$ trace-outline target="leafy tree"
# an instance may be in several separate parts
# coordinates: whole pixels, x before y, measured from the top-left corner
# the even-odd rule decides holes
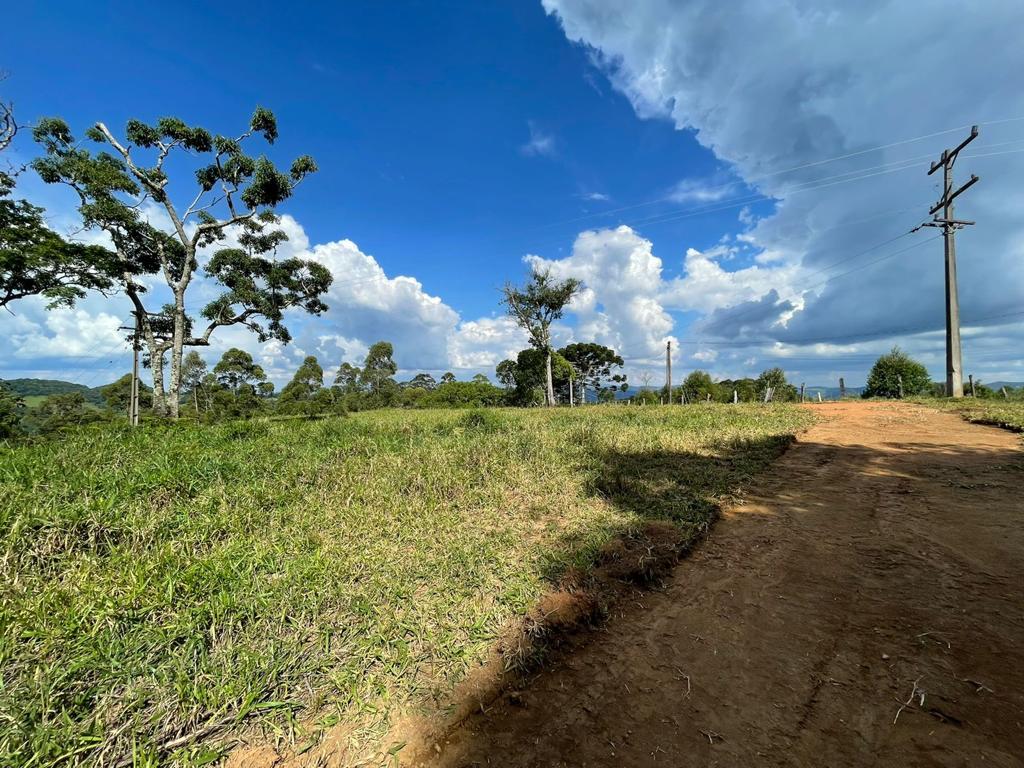
[[[431,374],[427,373],[419,373],[408,382],[407,387],[413,389],[420,389],[430,391],[434,390],[437,386],[437,382]]]
[[[440,381],[442,384],[453,383],[457,381],[456,377],[453,373],[449,371],[442,375]]]
[[[706,400],[709,394],[713,399],[717,399],[718,393],[718,388],[714,383],[710,375],[705,371],[699,370],[695,370],[685,378],[681,387],[682,393],[685,397],[688,403],[692,403]]]
[[[442,384],[432,391],[427,393],[416,402],[418,407],[442,407],[453,408],[497,406],[503,404],[506,394],[504,390],[493,385],[488,381],[480,381],[475,379],[471,381],[455,381]]]
[[[323,385],[323,370],[315,356],[307,356],[294,375],[292,379],[282,391],[281,397],[300,395],[304,398],[312,397]]]
[[[585,403],[588,386],[599,399],[601,392],[607,390],[614,396],[614,391],[620,388],[625,392],[626,376],[612,369],[621,369],[624,364],[622,357],[616,354],[614,350],[596,343],[574,343],[557,351],[567,361],[577,373],[581,389],[580,403]]]
[[[182,386],[184,391],[191,394],[197,419],[200,413],[200,393],[202,389],[204,380],[208,373],[207,364],[196,350],[192,350],[184,356],[182,363]]]
[[[20,423],[25,411],[24,399],[15,394],[4,384],[0,382],[0,439],[8,439],[16,436],[21,433]]]
[[[553,278],[549,270],[534,270],[527,285],[521,289],[507,283],[503,291],[503,300],[508,312],[527,333],[534,348],[544,353],[546,362],[545,401],[549,407],[555,405],[550,324],[561,317],[566,306],[580,287],[580,282],[572,277],[561,282]]]
[[[759,397],[763,398],[768,387],[773,390],[772,401],[795,401],[798,395],[795,387],[787,382],[785,373],[780,367],[773,367],[762,372],[754,384]]]
[[[71,306],[89,290],[109,291],[114,283],[111,274],[116,274],[116,256],[102,246],[68,242],[46,226],[42,209],[23,200],[12,199],[13,178],[0,172],[0,308],[26,296],[41,295],[49,300],[48,307]]]
[[[237,348],[231,348],[223,354],[220,360],[214,367],[213,372],[220,384],[228,389],[236,396],[245,388],[251,389],[257,384],[265,380],[266,376],[261,366],[256,363],[248,352]]]
[[[878,358],[874,364],[868,377],[867,384],[862,394],[863,398],[874,397],[899,398],[900,394],[900,377],[902,377],[903,393],[908,396],[927,394],[931,388],[931,380],[924,365],[914,360],[895,345],[890,352]]]
[[[285,235],[266,228],[278,221],[273,211],[316,166],[310,156],[299,157],[284,174],[267,157],[247,155],[245,149],[256,134],[272,144],[278,135],[276,120],[270,111],[257,107],[246,130],[236,137],[217,135],[173,117],[160,118],[155,125],[129,119],[122,141],[100,121],[86,131],[87,137],[110,150],[94,153],[80,145],[62,119],[46,118],[32,132],[46,153],[32,163],[44,182],[69,184],[80,197],[79,211],[86,227],[105,230],[113,242],[116,260],[112,271],[141,319],[142,335],[153,372],[154,408],[176,419],[179,412],[182,361],[185,346],[205,346],[216,328],[238,324],[251,329],[262,340],[273,338],[286,342],[291,338],[282,323],[283,311],[295,306],[317,315],[326,308],[320,298],[331,282],[330,272],[318,263],[296,259],[277,261],[271,257]],[[185,296],[200,265],[200,251],[223,241],[231,233],[239,246],[218,250],[206,266],[208,275],[225,289],[200,312],[209,325],[199,336],[192,335]],[[161,275],[173,299],[169,313],[149,312],[144,304],[144,275]],[[171,169],[183,171],[187,163],[198,164],[193,173],[197,189],[187,193],[176,204],[170,192],[184,189],[184,180],[172,183]],[[167,232],[146,221],[141,203],[150,201],[162,209],[170,223]],[[170,353],[170,380],[165,394],[164,359]],[[154,317],[166,323],[166,329],[155,328]]]
[[[471,380],[472,382],[489,384],[491,383],[488,377],[485,374],[479,373],[473,376]]]
[[[545,392],[548,375],[548,366],[550,360],[552,390],[557,382],[558,388],[567,387],[573,373],[571,365],[557,351],[550,356],[545,351],[531,347],[523,350],[518,354],[515,367],[515,388],[511,398],[514,403],[521,406],[531,406],[537,404],[546,404],[547,400]]]
[[[97,411],[87,406],[84,396],[78,392],[55,395],[48,398],[36,408],[31,409],[27,417],[39,433],[45,434],[99,420],[103,417]]]
[[[391,342],[381,341],[372,345],[367,354],[362,371],[361,378],[362,383],[372,394],[379,395],[386,389],[396,388],[396,384],[391,377],[397,372],[397,365],[393,359],[394,350]]]
[[[340,388],[323,388],[323,370],[315,356],[308,356],[278,397],[278,408],[282,413],[302,414],[310,417],[329,412],[343,413],[346,409]]]
[[[748,378],[733,380],[725,379],[718,383],[717,388],[721,401],[726,402],[732,402],[734,391],[738,400],[742,402],[751,402],[757,400],[758,394],[758,383],[754,379]]]
[[[278,399],[279,407],[286,412],[311,414],[314,410],[310,406],[323,386],[323,370],[315,356],[307,356],[296,371],[291,380],[283,389]]]
[[[335,378],[335,386],[339,387],[344,394],[354,394],[360,391],[360,382],[362,371],[357,367],[353,366],[347,362],[343,362],[340,366]]]
[[[123,412],[130,417],[129,408],[131,402],[132,380],[132,373],[127,373],[112,383],[101,388],[100,391],[107,406],[116,412]],[[151,388],[139,381],[139,397],[140,407],[151,407],[152,392]]]
[[[512,360],[504,360],[496,365],[496,376],[499,383],[509,392],[515,384],[515,376],[516,362]]]

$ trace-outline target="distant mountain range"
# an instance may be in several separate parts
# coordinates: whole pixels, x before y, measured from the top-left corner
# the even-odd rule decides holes
[[[90,388],[84,385],[60,380],[56,380],[29,378],[0,380],[5,385],[14,393],[24,398],[42,398],[59,394],[80,393],[84,396],[86,401],[98,406],[103,406],[105,402],[100,391],[101,387]]]

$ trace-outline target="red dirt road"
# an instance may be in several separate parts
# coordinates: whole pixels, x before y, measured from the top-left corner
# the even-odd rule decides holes
[[[431,764],[445,766],[1024,766],[1024,453],[1018,436],[913,405],[850,403],[817,407],[826,420],[806,433],[740,505],[727,509],[706,543],[676,568],[666,587],[612,619],[591,640],[451,733]]]

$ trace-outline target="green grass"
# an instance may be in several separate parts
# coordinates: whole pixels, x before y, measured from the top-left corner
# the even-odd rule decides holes
[[[935,399],[921,400],[922,403],[945,410],[958,412],[967,420],[972,422],[997,426],[1024,433],[1024,400],[986,399],[963,398],[955,400],[951,399]]]
[[[354,747],[370,749],[396,712],[435,707],[513,622],[570,566],[587,567],[602,544],[650,518],[671,519],[695,533],[719,501],[772,461],[791,434],[814,417],[794,406],[698,406],[667,408],[590,407],[571,411],[376,411],[341,419],[125,429],[105,424],[55,441],[0,447],[0,675],[0,766],[43,766],[75,764],[201,765],[218,758],[233,733],[255,728],[271,739],[301,742],[338,721],[351,724]]]

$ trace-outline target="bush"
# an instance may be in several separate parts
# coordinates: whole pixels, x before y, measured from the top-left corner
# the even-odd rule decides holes
[[[900,397],[900,383],[902,379],[903,396],[923,395],[932,392],[932,382],[924,365],[912,359],[898,347],[894,347],[891,352],[878,358],[869,375],[866,387],[862,395],[866,398],[873,397],[896,398]]]
[[[460,421],[462,426],[467,429],[479,432],[491,433],[500,431],[506,428],[506,421],[498,414],[494,412],[481,409],[479,410],[473,410],[465,414]]]
[[[418,407],[450,407],[448,408],[498,406],[504,404],[507,395],[504,390],[487,382],[473,381],[466,382],[455,381],[442,384],[435,389],[420,396],[414,404]]]
[[[686,377],[681,387],[682,393],[685,397],[687,403],[703,402],[708,399],[709,394],[713,400],[718,399],[718,390],[709,373],[701,370],[695,370]],[[672,399],[677,402],[679,398],[677,393]]]
[[[784,371],[777,366],[762,372],[754,384],[759,399],[763,399],[767,389],[773,389],[772,400],[778,402],[792,402],[798,399],[798,393],[797,388],[787,381]]]

